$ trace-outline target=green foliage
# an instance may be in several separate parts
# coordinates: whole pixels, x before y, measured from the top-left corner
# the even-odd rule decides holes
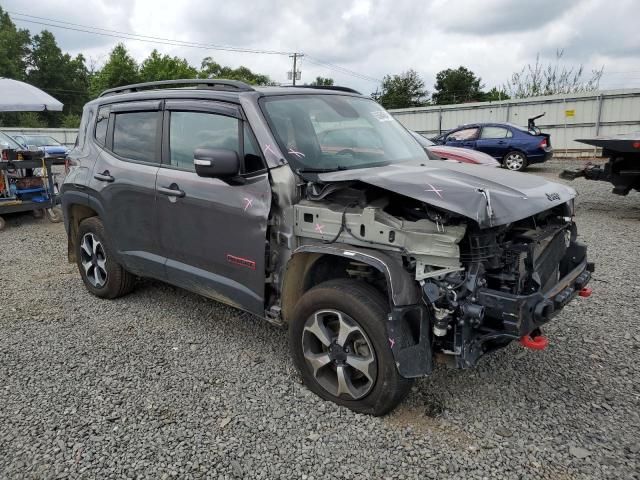
[[[319,76],[309,85],[314,86],[333,86],[335,81],[331,78],[326,78]]]
[[[583,65],[570,67],[561,64],[564,50],[557,50],[555,63],[542,64],[538,53],[535,64],[526,65],[520,72],[514,72],[504,87],[513,98],[524,98],[537,96],[583,92],[597,90],[605,67],[598,70],[593,70],[589,78],[583,78],[584,70]]]
[[[154,49],[149,56],[144,60],[140,66],[139,76],[141,81],[147,82],[164,80],[196,78],[198,73],[194,67],[190,66],[186,59],[182,59],[177,57],[171,57],[168,55],[161,55],[158,51]]]
[[[428,93],[425,88],[425,83],[414,70],[409,70],[399,75],[388,75],[383,78],[382,88],[382,92],[372,94],[372,97],[382,105],[385,109],[416,107],[427,105],[427,101]]]
[[[140,82],[140,78],[137,63],[129,53],[124,45],[120,43],[110,52],[109,57],[103,68],[92,77],[90,88],[91,96],[96,97],[103,91],[107,89]]]
[[[504,89],[498,89],[497,87],[493,87],[489,92],[483,93],[482,97],[482,101],[496,101],[507,100],[511,98]]]
[[[18,126],[26,128],[44,128],[48,127],[48,122],[46,118],[43,118],[42,114],[35,112],[17,112],[17,118],[16,122],[14,126]]]
[[[89,80],[84,58],[81,54],[74,58],[67,54],[63,54],[51,32],[45,30],[33,37],[32,48],[29,57],[29,69],[27,73],[27,82],[43,90],[53,96],[64,104],[64,114],[80,115],[82,111],[83,106],[89,99],[88,92]],[[59,113],[48,112],[42,115],[53,128],[59,124],[61,117]]]
[[[447,69],[439,72],[436,76],[436,81],[432,98],[433,103],[440,105],[479,101],[483,100],[481,79],[463,65],[456,69]]]
[[[78,128],[80,124],[81,120],[81,115],[75,114],[67,114],[62,116],[60,123],[60,127],[65,128]]]
[[[30,50],[30,35],[28,31],[22,29],[18,30],[6,12],[0,6],[0,77],[11,78],[11,79],[24,80],[27,65],[27,61]]]
[[[235,69],[226,66],[222,66],[216,62],[210,57],[206,57],[202,62],[200,71],[197,76],[200,78],[207,78],[212,79],[219,78],[242,81],[250,84],[259,85],[273,85],[273,83],[267,75],[257,74],[248,69],[247,67],[241,66]]]

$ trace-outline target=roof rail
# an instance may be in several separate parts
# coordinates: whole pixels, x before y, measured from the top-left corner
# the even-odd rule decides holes
[[[352,89],[348,87],[328,85],[288,85],[285,87],[298,88],[307,88],[318,89],[331,90],[340,91],[362,95],[359,91]]]
[[[189,85],[201,88],[218,88],[222,90],[249,91],[255,91],[250,85],[244,82],[235,80],[213,79],[180,79],[176,80],[168,80],[149,82],[127,85],[106,90],[102,92],[99,96],[100,97],[118,94],[136,92],[141,90],[157,88],[175,87],[181,85]]]

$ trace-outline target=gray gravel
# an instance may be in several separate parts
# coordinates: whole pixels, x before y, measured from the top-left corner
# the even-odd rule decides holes
[[[394,413],[384,418],[365,417],[320,400],[303,388],[288,359],[285,331],[196,295],[155,282],[143,282],[133,294],[115,301],[102,301],[87,294],[73,265],[66,263],[64,227],[22,215],[9,218],[7,229],[0,233],[0,478],[354,478],[575,479],[640,478],[640,285],[640,194],[613,197],[607,184],[579,180],[573,183],[580,194],[577,205],[580,231],[597,266],[593,297],[576,301],[545,330],[552,343],[545,352],[529,352],[515,344],[483,360],[477,369],[466,371],[439,369],[432,377],[419,381],[407,400]],[[531,171],[553,177],[562,164],[555,162]]]

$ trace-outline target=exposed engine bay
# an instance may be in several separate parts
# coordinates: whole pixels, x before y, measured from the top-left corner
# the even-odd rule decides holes
[[[306,198],[294,206],[294,230],[301,243],[347,244],[387,251],[396,257],[415,280],[422,302],[419,313],[409,310],[397,316],[407,316],[409,327],[394,333],[413,332],[400,348],[413,349],[407,361],[416,358],[416,347],[423,341],[422,350],[428,349],[428,367],[434,354],[443,354],[459,368],[472,367],[484,353],[504,346],[516,339],[539,333],[539,328],[576,295],[589,280],[593,264],[586,264],[586,248],[576,241],[576,229],[573,220],[573,200],[553,206],[547,210],[511,223],[482,228],[472,219],[381,188],[353,181],[327,184],[308,184]],[[352,269],[362,276],[362,269]]]

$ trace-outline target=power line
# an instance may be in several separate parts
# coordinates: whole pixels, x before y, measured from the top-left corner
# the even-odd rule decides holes
[[[142,35],[132,33],[106,29],[78,24],[17,13],[9,12],[14,21],[30,23],[62,29],[75,31],[109,37],[123,39],[176,46],[181,46],[211,50],[218,50],[242,53],[268,54],[275,55],[289,55],[290,52],[247,48],[212,44],[207,44]],[[16,15],[31,18],[35,18],[39,20],[32,20],[25,18],[16,18]]]
[[[279,55],[292,55],[291,52],[261,49],[256,49],[214,44],[209,44],[171,39],[163,37],[150,36],[86,25],[43,17],[15,12],[8,11],[14,21],[35,24],[49,27],[114,38],[150,43],[184,47],[245,53]],[[381,84],[380,80],[328,62],[324,62],[319,59],[309,59],[309,63],[360,79]]]

